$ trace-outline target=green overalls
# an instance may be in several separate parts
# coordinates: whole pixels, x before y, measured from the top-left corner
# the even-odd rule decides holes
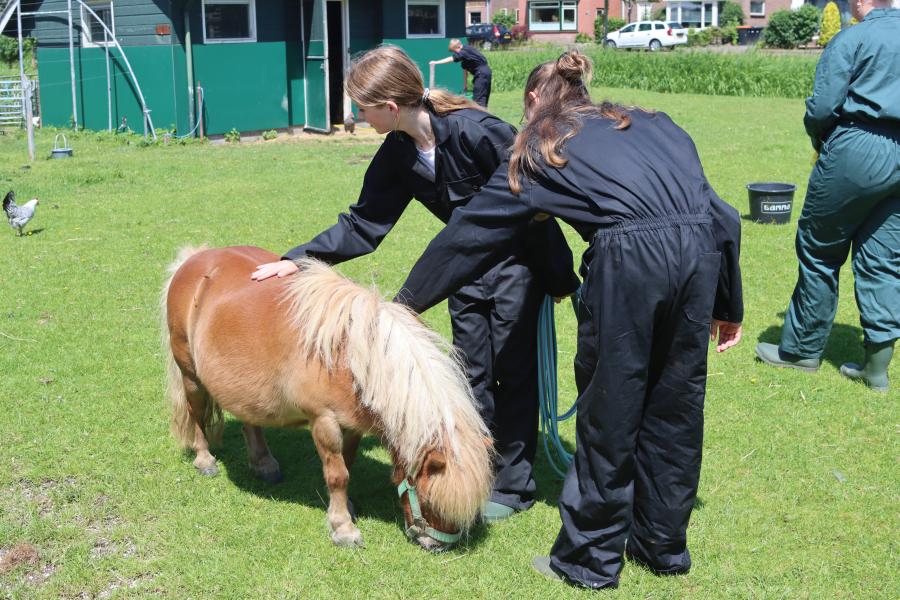
[[[817,66],[813,96],[808,99],[804,123],[819,157],[811,174],[796,238],[800,274],[787,312],[780,347],[783,351],[808,359],[822,356],[837,308],[839,271],[851,249],[857,301],[866,344],[878,344],[900,338],[900,9],[874,9],[859,24],[844,30],[829,43]]]

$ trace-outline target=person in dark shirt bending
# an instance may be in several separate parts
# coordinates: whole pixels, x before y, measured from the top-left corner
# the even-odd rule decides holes
[[[396,300],[422,312],[499,261],[532,220],[549,214],[568,222],[591,245],[583,256],[575,376],[578,393],[575,461],[566,476],[559,502],[562,525],[549,557],[537,557],[532,565],[546,576],[593,588],[617,587],[625,553],[657,574],[683,574],[692,566],[687,544],[687,528],[700,477],[708,339],[718,336],[717,351],[724,351],[740,341],[743,307],[739,264],[740,220],[737,211],[718,198],[706,178],[692,139],[664,114],[591,101],[587,89],[593,67],[581,53],[569,52],[534,69],[524,88],[527,125],[518,136],[510,156],[476,197],[458,210],[415,265]]]
[[[471,46],[462,44],[459,39],[451,39],[448,50],[452,53],[452,56],[436,61],[432,61],[428,64],[445,64],[451,62],[460,62],[464,72],[466,83],[470,72],[473,76],[473,100],[480,105],[487,108],[491,89],[492,72],[485,57],[477,50]]]

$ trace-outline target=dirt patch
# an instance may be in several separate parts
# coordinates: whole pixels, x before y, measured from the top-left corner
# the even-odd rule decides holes
[[[14,570],[21,565],[25,565],[32,567],[38,564],[39,558],[39,554],[36,547],[28,543],[22,542],[7,550],[0,549],[0,575],[6,574]]]

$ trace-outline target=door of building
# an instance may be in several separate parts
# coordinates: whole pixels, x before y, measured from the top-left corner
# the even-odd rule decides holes
[[[331,132],[329,111],[328,30],[326,0],[304,0],[302,14],[304,36],[301,44],[303,51],[304,70],[305,120],[304,129],[325,132]]]

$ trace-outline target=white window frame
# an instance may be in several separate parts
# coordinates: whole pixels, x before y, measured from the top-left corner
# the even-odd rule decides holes
[[[470,11],[469,14],[469,25],[479,24],[482,23],[482,11],[478,10],[480,11]],[[473,17],[477,14],[479,19],[477,23],[473,21]]]
[[[528,12],[527,17],[527,27],[529,31],[536,32],[578,32],[578,4],[577,0],[532,0],[527,3],[526,7]],[[534,4],[556,4],[558,11],[559,19],[557,23],[557,27],[548,26],[540,24],[536,28],[532,26],[531,13]],[[566,9],[574,12],[575,19],[574,24],[564,28],[564,13]],[[548,6],[542,6],[542,8],[551,8]]]
[[[765,0],[761,2],[762,8],[761,12],[753,12],[752,9],[753,2],[751,1],[748,8],[749,16],[756,17],[764,17],[766,14]]]
[[[235,43],[252,43],[257,41],[257,29],[255,5],[255,0],[203,0],[201,4],[202,8],[202,20],[201,24],[204,44]],[[208,39],[206,35],[206,13],[205,8],[207,4],[245,4],[249,6],[248,15],[250,36],[245,38],[224,38]]]
[[[106,41],[92,41],[89,34],[91,25],[95,19],[82,5],[78,5],[81,17],[81,41],[82,47],[89,48],[97,48],[109,46],[114,46],[115,30],[115,9],[113,0],[97,1],[85,0],[85,2],[94,12],[99,7],[103,7],[108,4],[110,9],[111,22],[108,26],[112,32],[112,37]]]
[[[446,29],[445,16],[445,0],[406,0],[405,4],[404,19],[405,23],[406,39],[437,38],[444,38]],[[439,32],[434,34],[411,34],[409,31],[409,4],[428,5],[435,5],[439,6],[439,12],[438,16],[439,22]]]

